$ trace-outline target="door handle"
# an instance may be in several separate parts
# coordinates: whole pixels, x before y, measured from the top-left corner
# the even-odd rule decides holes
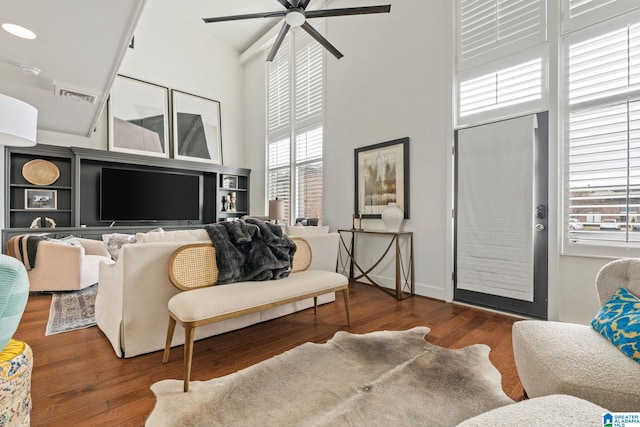
[[[536,231],[543,231],[545,230],[545,226],[542,224],[536,224],[535,227]]]

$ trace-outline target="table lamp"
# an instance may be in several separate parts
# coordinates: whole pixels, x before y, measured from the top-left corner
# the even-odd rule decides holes
[[[276,225],[279,220],[284,220],[284,200],[278,200],[277,198],[274,200],[269,200],[269,219],[275,221]]]

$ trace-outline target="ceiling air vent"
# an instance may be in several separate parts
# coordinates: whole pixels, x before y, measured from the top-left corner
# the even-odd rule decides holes
[[[69,98],[79,101],[83,101],[87,102],[91,104],[96,104],[97,96],[93,94],[66,87],[55,85],[54,87],[55,91],[55,95],[60,97]]]

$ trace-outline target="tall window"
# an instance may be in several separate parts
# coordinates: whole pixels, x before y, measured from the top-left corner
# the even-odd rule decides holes
[[[567,171],[565,201],[567,243],[571,246],[580,245],[640,247],[640,12],[586,28],[566,36],[564,40],[566,80],[568,84],[566,99],[565,138]]]
[[[291,223],[296,218],[305,217],[322,218],[323,146],[324,106],[324,52],[322,46],[301,29],[294,29],[285,39],[273,61],[267,65],[267,142],[268,146],[267,167],[267,197],[271,200],[277,198],[285,201],[285,215]]]

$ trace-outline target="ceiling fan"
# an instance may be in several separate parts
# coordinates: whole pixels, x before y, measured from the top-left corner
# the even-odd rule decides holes
[[[389,13],[391,5],[360,7],[306,11],[308,5],[311,0],[276,0],[280,3],[288,10],[284,11],[248,14],[231,16],[208,18],[203,18],[204,23],[208,23],[259,18],[285,17],[285,21],[281,29],[267,58],[267,61],[272,61],[290,28],[299,26],[303,29],[338,59],[344,56],[332,44],[306,21],[310,18],[319,18],[339,16],[380,13]]]

